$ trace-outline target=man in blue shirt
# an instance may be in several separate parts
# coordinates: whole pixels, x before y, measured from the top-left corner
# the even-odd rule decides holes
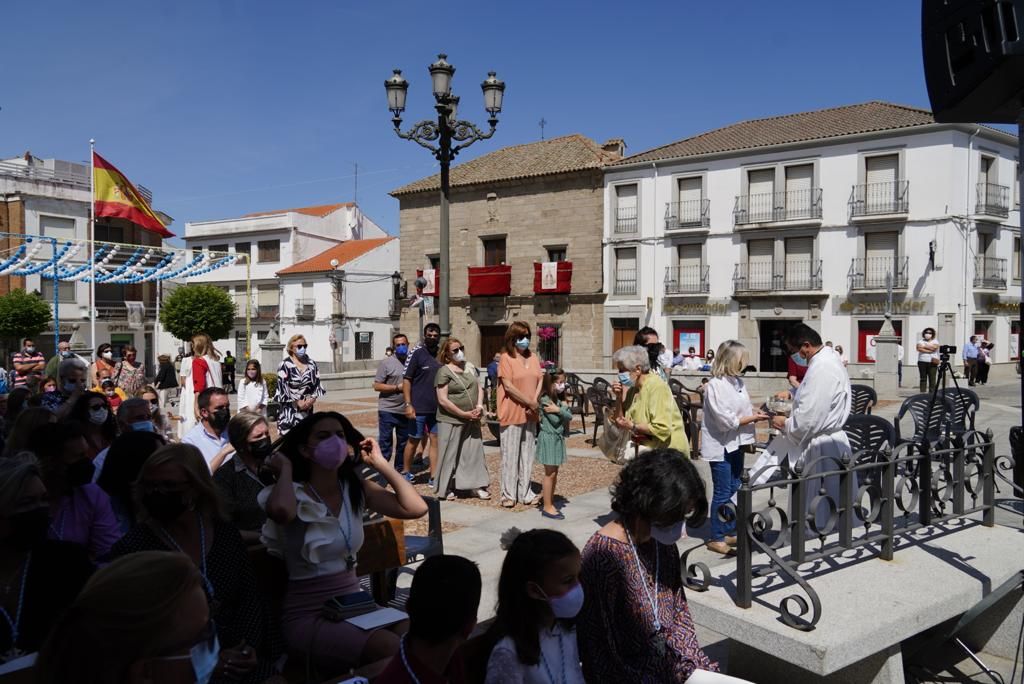
[[[225,390],[218,387],[208,387],[199,394],[196,400],[200,417],[200,421],[183,437],[182,442],[193,445],[199,449],[212,472],[216,471],[228,458],[233,452],[226,435],[226,428],[230,418],[229,398]]]
[[[965,374],[971,387],[975,386],[978,366],[979,349],[977,345],[977,336],[971,336],[969,340],[964,346],[962,354],[965,366]]]
[[[422,346],[416,348],[407,359],[403,382],[403,393],[405,404],[405,415],[410,420],[409,433],[404,455],[404,468],[407,480],[412,481],[412,459],[418,445],[422,439],[428,440],[429,454],[430,482],[432,487],[437,458],[437,428],[436,424],[437,396],[435,382],[437,373],[441,365],[436,358],[440,343],[441,329],[436,323],[428,323],[424,328]]]

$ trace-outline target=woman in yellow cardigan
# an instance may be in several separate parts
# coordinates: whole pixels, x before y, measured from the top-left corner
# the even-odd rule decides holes
[[[652,371],[647,348],[640,346],[629,346],[618,349],[613,356],[613,361],[618,371],[618,380],[611,388],[616,400],[616,408],[613,419],[618,427],[630,431],[633,441],[649,449],[668,448],[678,450],[689,458],[690,448],[684,429],[681,415],[668,384]]]

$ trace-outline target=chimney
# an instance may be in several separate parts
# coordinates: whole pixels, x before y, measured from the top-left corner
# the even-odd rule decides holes
[[[612,154],[617,158],[621,158],[625,152],[626,145],[623,139],[619,138],[613,138],[604,142],[601,146],[603,150]]]

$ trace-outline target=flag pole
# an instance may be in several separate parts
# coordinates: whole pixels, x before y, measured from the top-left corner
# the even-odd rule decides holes
[[[97,349],[96,338],[96,317],[95,284],[96,271],[95,264],[95,155],[94,151],[95,139],[90,139],[90,187],[91,191],[90,204],[89,239],[89,257],[91,272],[89,282],[90,345],[93,352]]]

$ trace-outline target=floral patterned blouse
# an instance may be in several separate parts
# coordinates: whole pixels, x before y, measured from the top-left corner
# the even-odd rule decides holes
[[[285,434],[303,419],[312,414],[312,410],[308,411],[299,411],[293,403],[298,400],[309,397],[318,398],[324,396],[326,392],[321,384],[316,363],[311,358],[305,361],[306,367],[305,372],[301,371],[289,355],[283,360],[277,371],[278,380],[274,399],[280,406],[277,424],[280,433]]]
[[[133,367],[124,361],[117,363],[113,372],[113,376],[116,386],[121,388],[129,398],[134,397],[146,384],[146,380],[144,372],[144,368],[141,363]]]
[[[639,684],[684,683],[696,669],[718,671],[717,664],[710,661],[698,644],[682,585],[680,560],[675,547],[661,544],[652,539],[638,546],[636,558],[630,545],[596,532],[583,548],[580,580],[584,588],[586,599],[577,622],[577,638],[586,681],[633,682]],[[655,565],[658,570],[657,603],[663,639],[655,638],[653,598]],[[637,556],[642,570],[637,567]]]

